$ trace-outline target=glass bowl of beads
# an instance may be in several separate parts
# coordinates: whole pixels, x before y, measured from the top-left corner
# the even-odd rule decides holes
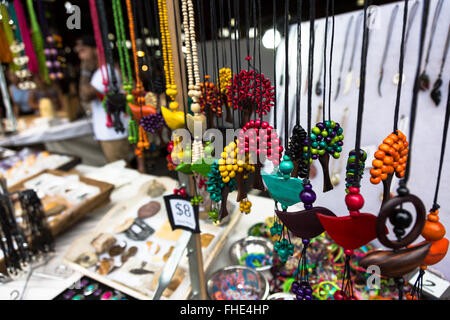
[[[260,273],[252,268],[241,266],[231,266],[219,270],[212,274],[207,283],[207,288],[209,296],[212,300],[265,300],[269,293],[269,284],[266,278]]]
[[[271,241],[265,238],[261,237],[250,236],[239,240],[231,246],[229,251],[230,257],[233,263],[239,265],[249,267],[258,271],[264,271],[268,270],[272,267],[273,263],[273,245]]]

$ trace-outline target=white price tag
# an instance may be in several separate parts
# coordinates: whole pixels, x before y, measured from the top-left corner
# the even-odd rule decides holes
[[[423,291],[431,295],[436,298],[440,298],[443,295],[450,285],[450,282],[446,281],[446,280],[439,277],[433,273],[426,271],[423,277]],[[419,271],[417,271],[411,279],[410,277],[409,284],[414,287],[414,284],[419,275]]]

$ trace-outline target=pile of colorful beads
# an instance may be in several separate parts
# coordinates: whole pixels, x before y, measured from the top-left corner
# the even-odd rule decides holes
[[[251,120],[240,130],[238,140],[238,145],[237,145],[239,154],[256,154],[257,158],[263,160],[267,155],[267,159],[271,161],[276,166],[280,165],[280,160],[283,150],[280,141],[276,132],[272,126],[270,126],[268,122],[259,119],[255,120]],[[251,159],[255,161],[257,159]]]
[[[312,159],[315,160],[322,156],[326,153],[330,154],[333,158],[338,159],[342,150],[343,142],[344,138],[343,131],[339,124],[332,121],[327,121],[322,122],[318,123],[312,130],[310,134],[311,142],[311,149]],[[305,154],[305,158],[308,158],[308,142],[309,141],[305,140],[305,145],[304,150]]]
[[[372,184],[379,184],[382,180],[386,180],[388,176],[395,174],[399,178],[403,178],[405,173],[408,156],[408,143],[405,135],[401,132],[397,130],[397,134],[393,133],[388,136],[379,147],[375,154],[374,153],[375,158],[372,163],[373,167],[370,171],[371,175],[370,180]]]
[[[271,255],[262,253],[247,253],[249,254],[244,254],[239,260],[240,265],[247,266],[253,268],[259,268],[272,265],[272,259]]]
[[[348,161],[347,159],[346,174],[346,192],[349,187],[360,187],[360,182],[362,178],[364,172],[365,166],[365,162],[367,158],[367,154],[364,150],[360,149],[360,151],[359,166],[356,165],[356,152],[357,151],[353,150],[349,153]],[[355,177],[355,173],[358,168],[359,172],[358,177]],[[358,181],[355,180],[358,179]]]

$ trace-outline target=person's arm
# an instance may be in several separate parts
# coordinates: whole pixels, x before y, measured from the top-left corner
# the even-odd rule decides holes
[[[80,93],[80,100],[83,102],[89,102],[95,99],[97,96],[95,88],[90,84],[91,74],[86,70],[81,70],[80,85],[79,91]]]
[[[97,92],[95,88],[90,84],[91,78],[96,68],[94,63],[82,61],[81,66],[80,85],[79,89],[80,99],[81,101],[86,103],[91,101],[97,98]]]

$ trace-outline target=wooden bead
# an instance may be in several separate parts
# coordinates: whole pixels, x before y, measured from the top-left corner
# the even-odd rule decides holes
[[[383,159],[385,156],[385,152],[384,152],[380,150],[376,151],[374,155],[376,159],[383,160]]]
[[[370,180],[371,183],[374,184],[379,184],[381,182],[381,178],[379,177],[371,177]]]
[[[379,160],[376,159],[375,161],[374,159],[372,163],[375,168],[381,168],[383,165],[383,161]]]

